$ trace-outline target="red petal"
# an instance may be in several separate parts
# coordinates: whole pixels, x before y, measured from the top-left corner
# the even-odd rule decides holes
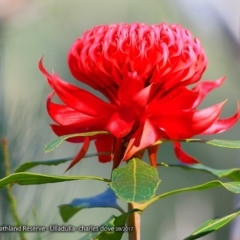
[[[99,116],[103,114],[106,115],[111,114],[114,109],[113,105],[107,103],[98,98],[92,94],[82,89],[63,81],[56,74],[52,74],[52,82],[56,93],[63,102],[68,106],[82,113],[86,114],[90,116]]]
[[[101,42],[96,43],[91,36],[91,41],[88,37],[87,40],[79,39],[76,41],[70,50],[68,56],[68,62],[70,70],[73,76],[77,79],[92,87],[97,90],[107,87],[114,84],[117,79],[119,78],[115,67],[113,67],[114,63],[113,61],[107,61],[104,58],[104,54],[105,52],[103,48],[103,54],[99,54],[94,50],[101,48]],[[102,47],[106,46],[106,44]]]
[[[69,166],[66,170],[65,172],[66,172],[70,169],[82,159],[85,155],[88,150],[90,143],[90,139],[89,137],[85,137],[84,143],[82,147],[78,153],[72,161]]]
[[[85,114],[92,116],[98,116],[103,114],[103,113],[107,114],[111,114],[112,110],[114,109],[113,105],[107,103],[98,98],[92,94],[82,89],[72,85],[62,80],[55,74],[50,75],[46,70],[43,65],[42,62],[42,57],[39,62],[39,68],[40,70],[45,76],[48,81],[49,85],[53,88],[59,97],[67,106]]]
[[[93,117],[74,110],[72,108],[62,105],[51,102],[51,100],[54,94],[54,92],[50,94],[49,95],[47,99],[47,110],[50,116],[54,121],[60,125],[69,125],[84,128],[95,127],[104,128],[109,120],[109,116],[107,114],[107,116],[103,114],[97,117]]]
[[[49,85],[50,85],[51,88],[53,88],[51,77],[51,76],[44,67],[43,64],[43,56],[39,61],[38,66],[40,71],[43,73],[47,80]]]
[[[112,153],[113,149],[113,141],[112,136],[108,135],[104,136],[102,136],[102,137],[95,140],[95,145],[98,153],[105,152],[107,152]],[[112,160],[112,158],[111,154],[107,155],[98,155],[98,157],[99,161],[103,163],[108,162]]]
[[[126,100],[126,101],[137,93],[144,88],[144,86],[143,82],[139,76],[138,76],[136,72],[134,73],[129,73],[128,71],[128,75],[123,78],[119,87],[118,97],[120,101],[122,101]]]
[[[126,136],[132,129],[135,119],[134,113],[132,109],[120,109],[119,111],[113,114],[108,123],[106,127],[106,130],[113,134],[114,136],[118,138]]]
[[[50,124],[50,126],[55,134],[59,136],[68,135],[70,134],[81,133],[93,131],[98,131],[101,129],[94,128],[88,129],[90,128],[84,128],[73,126],[63,126],[54,124]],[[66,141],[74,143],[79,143],[84,141],[85,137],[75,137],[73,138],[67,139]],[[95,135],[90,137],[91,140],[96,139],[102,135]]]
[[[197,92],[198,94],[199,95],[197,100],[195,101],[194,106],[195,107],[199,105],[207,94],[211,91],[217,88],[222,85],[225,80],[225,77],[223,77],[215,81],[208,81],[202,82],[194,87],[193,90],[193,92]]]
[[[155,105],[163,105],[164,108],[173,110],[177,109],[182,110],[188,110],[193,109],[193,105],[197,98],[198,98],[198,94],[197,93],[190,90],[185,87],[179,87],[172,90],[168,92],[166,91],[163,93],[161,93],[161,85],[159,85],[155,84],[155,94],[154,99],[158,101],[153,102],[149,107],[153,112],[156,111],[156,107],[160,107]]]
[[[186,164],[195,164],[200,162],[194,158],[186,153],[181,149],[181,145],[180,142],[176,142],[172,143],[174,144],[174,150],[175,154],[180,161]]]
[[[135,153],[132,157],[135,158],[142,159],[145,152],[145,149],[143,149]]]
[[[236,124],[240,117],[240,103],[238,103],[238,111],[232,116],[226,119],[219,119],[214,123],[207,129],[203,132],[200,134],[214,134],[221,133],[228,130],[229,129],[235,124]]]
[[[189,138],[193,136],[201,133],[207,129],[217,120],[219,116],[224,103],[217,104],[206,109],[201,110],[197,111],[193,110],[189,111],[175,111],[170,108],[165,108],[164,104],[159,106],[158,105],[159,112],[155,112],[155,116],[152,112],[152,116],[149,117],[159,129],[163,130],[167,135],[171,136],[171,139],[182,139]]]
[[[137,131],[134,133],[129,142],[126,150],[125,153],[123,160],[128,160],[132,155],[141,150],[145,148],[150,146],[159,139],[159,137],[156,129],[150,120],[146,119],[146,121],[142,122]]]
[[[112,171],[113,170],[118,167],[122,160],[123,159],[124,151],[123,139],[121,138],[120,138],[116,139],[116,140],[114,148],[113,161]]]
[[[50,116],[55,122],[61,125],[66,125],[79,124],[79,122],[83,122],[81,120],[84,122],[85,119],[90,119],[88,120],[95,119],[95,118],[78,112],[73,109],[69,107],[51,102],[51,100],[54,94],[54,92],[50,94],[49,95],[47,99],[47,109]]]
[[[198,133],[198,134],[212,126],[214,123],[218,118],[219,117],[223,106],[226,101],[223,102],[218,104],[217,104],[202,110],[200,110],[195,113],[194,112],[193,120],[193,124],[192,122],[193,128],[195,128]]]
[[[150,85],[149,86],[144,88],[133,96],[131,100],[132,100],[133,106],[134,106],[138,107],[136,109],[138,108],[143,109],[143,108],[145,109],[147,104],[148,104],[149,99],[151,92],[152,84]]]
[[[157,152],[159,148],[159,145],[156,145],[152,146],[148,148],[148,152],[151,164],[153,167],[157,167]]]

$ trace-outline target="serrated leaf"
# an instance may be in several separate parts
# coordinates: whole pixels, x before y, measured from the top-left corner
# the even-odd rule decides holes
[[[128,213],[125,213],[117,217],[113,215],[104,223],[100,226],[99,227],[99,231],[102,226],[106,226],[107,228],[111,228],[111,231],[94,232],[89,233],[87,234],[79,240],[121,240],[122,236],[124,232],[122,231],[117,230],[117,227],[125,227],[126,222],[128,215],[134,212],[135,210],[132,211]],[[115,231],[112,231],[112,229],[113,227]],[[131,230],[133,230],[132,227]]]
[[[219,181],[215,180],[217,181],[211,181],[200,185],[184,188],[174,190],[157,196],[144,203],[140,204],[138,207],[139,210],[143,211],[149,206],[156,201],[174,194],[191,191],[195,191],[204,190],[215,187],[223,187],[229,191],[238,194],[240,193],[240,182],[226,182],[226,183]]]
[[[16,173],[19,172],[24,172],[37,166],[41,165],[52,166],[56,166],[63,163],[70,161],[74,158],[74,156],[70,156],[72,157],[68,157],[59,159],[50,160],[38,161],[32,161],[26,162],[22,164],[17,168],[16,168],[14,172]],[[96,156],[108,155],[111,153],[107,152],[98,152],[100,153],[95,153],[87,154],[82,158],[86,158]]]
[[[184,239],[185,240],[192,240],[197,239],[201,237],[211,233],[221,228],[227,224],[240,214],[240,210],[236,212],[231,214],[223,217],[222,218],[212,219],[205,222],[191,234],[191,235]]]
[[[48,175],[35,173],[31,173],[25,172],[23,173],[16,173],[9,175],[6,177],[1,179],[0,182],[0,188],[2,188],[10,184],[28,185],[34,185],[52,183],[63,182],[67,181],[82,180],[97,180],[101,181],[110,182],[110,180],[104,178],[92,176],[66,176]]]
[[[240,168],[223,169],[221,170],[216,169],[206,166],[202,164],[191,164],[187,165],[183,164],[169,164],[161,163],[160,166],[171,167],[177,167],[181,168],[185,170],[190,170],[206,172],[211,174],[219,178],[225,177],[235,181],[240,181]]]
[[[88,208],[94,208],[98,207],[103,208],[115,208],[119,210],[121,209],[119,205],[117,204],[117,200],[116,196],[114,192],[111,188],[106,189],[104,192],[91,197],[85,198],[78,198],[73,200],[72,202],[68,204],[64,204],[59,206],[60,214],[64,222],[66,222],[78,212],[83,209]]]
[[[127,166],[121,168],[117,168],[113,170],[112,177],[112,181],[110,184],[111,188],[114,190],[116,195],[120,198],[128,202],[134,202],[141,203],[147,201],[155,196],[156,190],[160,182],[157,171],[154,167],[151,166],[139,159],[134,158],[128,162]]]
[[[81,133],[66,135],[59,137],[51,141],[47,144],[45,146],[45,152],[49,152],[52,151],[62,143],[66,140],[70,138],[77,137],[92,136],[100,134],[110,134],[106,131],[95,131],[93,132]]]
[[[230,148],[240,148],[240,141],[223,140],[222,140],[215,139],[213,140],[208,141],[205,143],[219,147]]]

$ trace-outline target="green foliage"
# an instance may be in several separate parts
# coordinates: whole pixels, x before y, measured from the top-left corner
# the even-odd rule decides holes
[[[227,224],[240,214],[240,210],[229,215],[222,217],[223,218],[212,219],[205,222],[191,234],[191,235],[184,239],[185,240],[192,240],[197,239],[201,237],[211,233],[219,229]]]
[[[172,164],[160,163],[159,166],[172,167],[178,167],[185,170],[191,170],[205,172],[209,173],[219,178],[225,177],[235,181],[240,181],[240,168],[235,168],[219,170],[217,169],[211,168],[202,164],[191,164],[187,165],[179,164]]]
[[[111,231],[101,231],[93,232],[89,233],[79,240],[119,240],[121,239],[124,232],[125,231],[121,231],[125,228],[127,217],[129,213],[125,213],[117,217],[113,215],[104,223],[98,227],[100,231],[100,229],[105,226],[107,230],[108,229],[111,229]]]
[[[214,140],[206,141],[206,143],[214,146],[228,148],[240,148],[240,141],[236,141],[224,140],[220,140],[216,139]]]
[[[227,140],[215,139],[211,140],[199,139],[189,139],[175,140],[163,139],[154,143],[154,145],[156,145],[169,142],[177,142],[175,141],[190,143],[204,143],[215,146],[219,147],[230,148],[240,148],[240,141],[238,140]]]
[[[49,152],[54,150],[56,148],[62,143],[66,140],[70,138],[78,137],[95,136],[93,135],[104,134],[110,134],[106,131],[95,131],[93,132],[81,133],[66,135],[59,137],[51,141],[47,144],[45,146],[45,152]]]
[[[80,207],[76,206],[72,206],[69,204],[64,204],[59,206],[60,215],[61,215],[63,221],[66,222],[73,217],[76,213],[85,208],[89,205],[86,204],[85,206],[83,205]]]
[[[110,180],[99,177],[87,176],[64,176],[48,175],[33,173],[23,172],[25,173],[15,173],[8,176],[0,180],[0,188],[2,188],[8,185],[9,184],[14,184],[16,183],[20,185],[31,185],[40,184],[53,183],[69,181],[78,180],[97,180],[102,181],[109,182]]]
[[[16,173],[20,172],[24,172],[30,169],[40,165],[53,166],[53,165],[56,166],[60,164],[64,163],[73,159],[73,157],[68,157],[70,158],[58,159],[54,160],[38,161],[32,161],[26,162],[22,164],[18,167],[16,168],[14,172]]]
[[[224,183],[220,181],[216,180],[215,181],[211,181],[200,185],[184,188],[178,189],[159,195],[140,205],[138,207],[139,210],[143,211],[154,202],[166,197],[179,193],[191,191],[196,191],[205,190],[210,188],[219,187],[223,187],[229,191],[234,193],[239,194],[240,192],[240,182],[228,182]]]
[[[65,223],[78,212],[83,209],[97,207],[110,207],[115,208],[123,212],[116,202],[116,196],[128,202],[132,202],[141,203],[138,206],[138,211],[143,211],[149,206],[155,202],[165,197],[182,192],[203,190],[216,187],[222,187],[234,193],[240,193],[240,169],[236,168],[230,169],[220,170],[208,167],[201,164],[184,165],[182,164],[169,164],[161,163],[160,166],[177,167],[187,170],[201,171],[209,173],[219,178],[226,177],[236,182],[230,182],[212,181],[199,185],[175,190],[155,196],[156,190],[160,182],[156,169],[139,159],[135,158],[129,161],[126,166],[114,169],[112,176],[112,180],[106,179],[100,177],[86,176],[57,176],[23,172],[40,165],[55,166],[70,161],[73,157],[60,159],[43,161],[27,162],[18,167],[14,173],[0,180],[0,188],[16,183],[20,185],[27,185],[53,183],[78,180],[95,180],[104,181],[111,186],[115,196],[114,200],[109,202],[104,200],[108,200],[112,197],[101,198],[105,193],[98,194],[92,197],[75,199],[70,203],[59,206],[61,217]],[[86,234],[81,240],[88,240],[92,239],[105,240],[120,240],[122,236],[123,232],[115,230],[117,226],[123,227],[125,226],[128,213],[125,213],[117,217],[115,216],[110,217],[106,222],[99,226],[97,231]],[[239,211],[222,218],[208,220],[189,236],[185,240],[197,239],[219,229],[224,226],[237,216],[240,212]],[[105,131],[74,134],[63,136],[56,139],[47,144],[45,148],[45,152],[50,152],[60,145],[64,141],[70,138],[77,137],[92,136],[98,134],[109,134]],[[216,140],[186,139],[180,141],[189,142],[196,142],[209,144],[215,146],[229,148],[240,148],[240,141]],[[98,153],[93,155],[107,154],[110,153]],[[93,154],[89,154],[84,157],[88,157]],[[105,227],[104,231],[99,228]]]
[[[240,141],[238,140],[225,140],[215,139],[211,140],[197,139],[186,139],[184,140],[180,140],[183,142],[195,142],[204,143],[215,146],[219,147],[230,148],[240,148]]]
[[[72,157],[68,157],[59,159],[50,160],[40,161],[32,161],[26,162],[22,164],[18,167],[16,168],[14,172],[16,173],[19,172],[24,172],[37,166],[41,165],[52,166],[56,166],[60,164],[65,163],[69,161],[73,160],[74,156],[70,156]],[[87,154],[82,158],[87,158],[95,156],[105,155],[109,155],[111,153],[105,152],[101,152],[97,153],[93,153]]]
[[[155,192],[160,182],[157,171],[155,168],[140,160],[136,158],[134,158],[128,162],[127,166],[121,168],[117,168],[113,171],[112,176],[112,181],[110,184],[111,188],[113,189],[118,197],[128,202],[136,202],[140,203],[145,202],[155,196]]]

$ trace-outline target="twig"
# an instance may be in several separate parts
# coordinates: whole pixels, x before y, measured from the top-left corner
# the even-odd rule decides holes
[[[128,227],[133,227],[133,231],[129,231],[128,234],[128,240],[140,240],[140,229],[141,231],[140,224],[140,215],[137,211],[136,213],[129,214],[128,219]],[[128,212],[136,208],[137,208],[138,204],[134,203],[128,203]]]
[[[9,203],[12,216],[17,227],[21,226],[22,225],[19,217],[17,213],[17,206],[15,198],[12,192],[12,186],[9,185],[5,188],[7,188],[7,194]],[[6,139],[3,138],[2,141],[3,153],[5,168],[6,177],[7,176],[11,174],[10,169],[10,161],[9,156],[8,147]],[[22,240],[26,240],[26,238],[24,232],[20,231],[19,234],[20,239]]]

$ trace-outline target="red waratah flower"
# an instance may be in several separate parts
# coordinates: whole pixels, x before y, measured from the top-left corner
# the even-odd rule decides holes
[[[105,101],[82,89],[63,81],[54,72],[51,76],[44,68],[40,60],[39,68],[47,79],[53,91],[49,96],[47,102],[47,109],[50,116],[57,124],[51,124],[52,130],[59,136],[67,134],[106,130],[111,134],[84,138],[80,137],[70,139],[71,142],[84,142],[83,147],[69,167],[73,165],[86,153],[90,140],[95,140],[98,152],[107,151],[112,152],[112,156],[100,156],[100,162],[113,161],[116,168],[121,161],[127,160],[134,156],[139,156],[148,148],[151,164],[156,167],[156,141],[166,139],[173,141],[176,156],[184,163],[197,163],[197,160],[182,151],[179,140],[190,138],[199,134],[216,134],[227,130],[236,123],[240,115],[240,110],[230,118],[224,119],[219,119],[224,102],[215,105],[202,110],[197,110],[198,106],[210,91],[220,86],[224,82],[224,77],[214,81],[207,81],[199,83],[190,89],[189,85],[199,81],[207,65],[206,57],[198,39],[191,36],[190,32],[184,29],[179,25],[168,25],[164,23],[156,25],[149,25],[137,23],[129,24],[118,24],[98,26],[85,32],[81,38],[77,39],[71,48],[68,57],[68,62],[71,72],[75,78],[101,92],[108,99]],[[55,93],[64,104],[57,104],[51,101]]]

